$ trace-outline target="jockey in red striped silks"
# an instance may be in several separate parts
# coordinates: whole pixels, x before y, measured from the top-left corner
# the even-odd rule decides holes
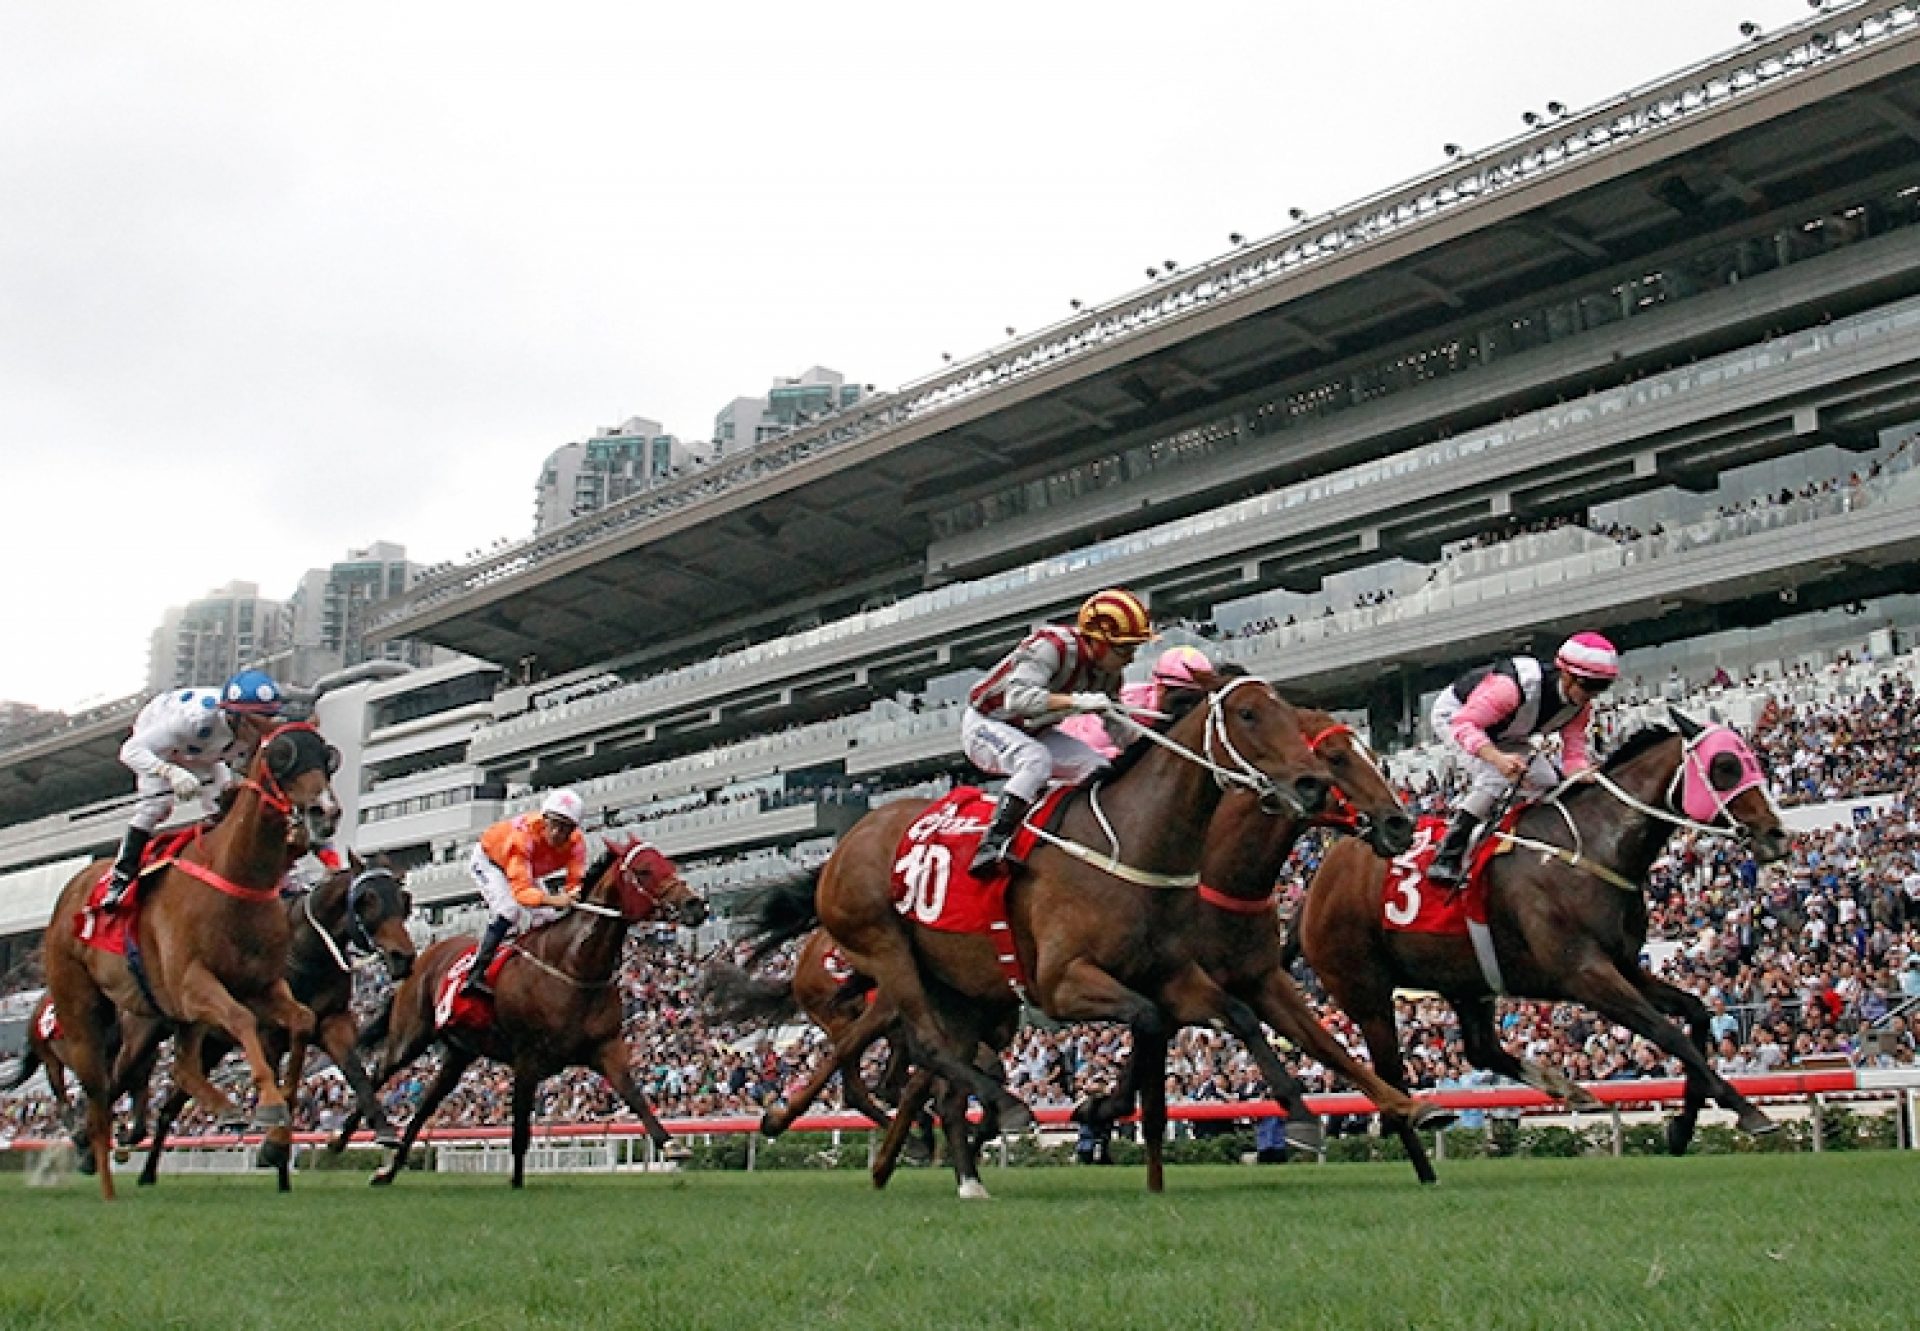
[[[1123,674],[1140,645],[1154,638],[1146,606],[1132,592],[1115,588],[1096,593],[1080,607],[1074,626],[1048,625],[1027,636],[972,688],[962,724],[962,745],[967,757],[985,773],[1008,777],[972,868],[975,873],[991,873],[1004,864],[1010,841],[1048,780],[1082,781],[1106,763],[1092,746],[1057,729],[1059,721],[1076,714],[1106,715],[1117,711]]]

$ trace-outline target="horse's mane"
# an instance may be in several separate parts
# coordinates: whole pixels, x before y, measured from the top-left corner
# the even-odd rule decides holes
[[[1660,743],[1676,737],[1677,732],[1667,727],[1658,725],[1648,725],[1626,737],[1616,749],[1606,757],[1601,770],[1610,774]]]
[[[1171,728],[1208,697],[1210,690],[1201,688],[1168,688],[1163,699],[1167,719],[1152,724],[1149,728],[1162,733]],[[1096,775],[1090,785],[1103,786],[1123,776],[1157,746],[1137,737],[1128,744],[1105,769]],[[1215,688],[1249,673],[1244,666],[1227,662],[1214,670]]]
[[[590,862],[583,875],[582,882],[584,888],[591,888],[598,885],[600,880],[612,865],[620,852],[611,846],[606,846],[597,857]]]

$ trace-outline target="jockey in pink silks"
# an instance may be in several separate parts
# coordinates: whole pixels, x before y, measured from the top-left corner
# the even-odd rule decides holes
[[[1566,640],[1550,664],[1528,656],[1504,659],[1466,673],[1436,697],[1430,714],[1434,733],[1464,754],[1471,785],[1456,811],[1427,877],[1442,886],[1457,887],[1463,877],[1465,852],[1476,830],[1510,789],[1518,785],[1525,796],[1538,796],[1591,765],[1588,738],[1593,701],[1610,687],[1619,674],[1618,652],[1610,641],[1596,632],[1581,632]],[[1532,751],[1531,737],[1557,732],[1561,742],[1561,769]]]

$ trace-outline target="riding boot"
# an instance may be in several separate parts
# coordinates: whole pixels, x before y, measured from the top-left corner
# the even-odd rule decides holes
[[[484,996],[493,993],[486,979],[486,974],[501,944],[512,927],[512,921],[505,917],[494,917],[489,922],[468,975],[462,987],[462,993],[471,996]]]
[[[122,840],[111,871],[109,887],[101,903],[101,909],[110,913],[119,909],[130,885],[137,875],[142,853],[152,837],[151,831],[130,825],[124,830]]]
[[[1467,809],[1460,809],[1455,812],[1436,857],[1427,871],[1428,882],[1457,891],[1464,878],[1464,857],[1476,829],[1482,820]]]
[[[1031,801],[1003,791],[996,806],[989,827],[969,868],[974,875],[990,875],[1002,871],[1010,859],[1010,843],[1031,808]]]

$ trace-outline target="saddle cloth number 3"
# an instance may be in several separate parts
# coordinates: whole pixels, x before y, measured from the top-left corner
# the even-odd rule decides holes
[[[1391,880],[1388,885],[1389,898],[1384,907],[1384,915],[1389,922],[1397,927],[1405,927],[1418,917],[1421,906],[1422,863],[1433,849],[1435,838],[1430,828],[1421,826],[1410,848],[1392,861]]]
[[[901,914],[911,914],[923,924],[933,924],[940,919],[945,906],[953,858],[947,847],[937,844],[918,844],[895,864],[894,870],[906,885],[908,891],[895,905]]]

